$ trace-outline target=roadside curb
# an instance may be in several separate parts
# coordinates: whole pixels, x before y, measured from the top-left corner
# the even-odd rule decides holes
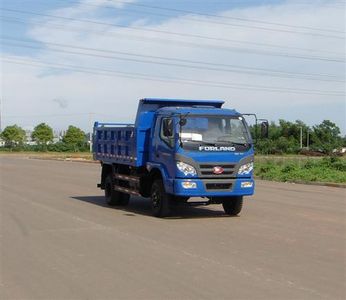
[[[74,162],[87,163],[96,164],[94,163],[99,163],[99,161],[89,160],[85,159],[67,158],[59,158],[45,157],[41,157],[29,156],[28,158],[30,159],[45,160],[59,161],[66,162]]]
[[[264,181],[282,183],[298,184],[309,185],[322,186],[340,188],[346,188],[346,184],[340,183],[319,182],[301,181],[277,181],[265,179],[263,179],[259,177],[255,177],[255,179]]]
[[[312,185],[324,186],[331,187],[342,188],[346,188],[346,184],[338,183],[329,183],[317,182],[313,182],[297,181],[293,181],[289,183],[299,184]]]

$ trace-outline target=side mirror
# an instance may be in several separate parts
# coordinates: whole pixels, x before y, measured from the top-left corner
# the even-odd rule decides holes
[[[260,124],[261,128],[261,138],[269,138],[269,125],[268,121],[265,121]]]
[[[180,118],[179,124],[181,127],[185,126],[187,122],[186,118]]]

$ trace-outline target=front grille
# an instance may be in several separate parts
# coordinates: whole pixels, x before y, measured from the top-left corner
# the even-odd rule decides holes
[[[198,167],[200,167],[200,172],[202,176],[229,176],[234,174],[234,169],[236,165],[234,164],[202,164]],[[215,165],[216,166],[223,167],[224,171],[222,174],[215,174],[214,171],[213,173]]]
[[[232,187],[232,183],[207,183],[206,186],[207,190],[223,190],[230,189]]]

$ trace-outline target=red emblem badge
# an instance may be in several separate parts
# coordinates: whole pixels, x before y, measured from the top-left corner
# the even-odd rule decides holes
[[[225,171],[224,170],[223,168],[219,166],[215,166],[213,169],[213,173],[216,174],[221,174]]]

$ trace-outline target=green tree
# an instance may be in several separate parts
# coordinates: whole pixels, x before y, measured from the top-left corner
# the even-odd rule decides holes
[[[274,142],[274,146],[276,150],[276,153],[280,153],[293,154],[298,152],[299,150],[299,145],[297,141],[294,137],[295,136],[285,137],[283,136]]]
[[[259,139],[256,148],[257,153],[270,154],[298,153],[300,150],[300,145],[301,131],[302,133],[302,143],[304,147],[307,143],[307,132],[312,130],[303,122],[299,120],[292,122],[281,119],[280,118],[278,126],[275,122],[270,122],[269,129],[269,139],[263,140]],[[254,127],[251,127],[252,133],[256,132],[255,131]]]
[[[307,133],[309,129],[309,127],[303,122],[297,119],[294,123],[280,119],[279,121],[279,125],[281,133],[280,136],[283,136],[287,138],[292,138],[300,144],[300,137],[302,131],[302,137],[303,145],[307,137]]]
[[[80,128],[70,125],[67,130],[66,133],[63,138],[63,143],[73,148],[74,151],[77,151],[85,147],[85,134]]]
[[[274,140],[276,140],[280,138],[281,136],[281,127],[275,124],[276,123],[272,121],[269,126],[269,139]]]
[[[32,139],[36,141],[38,145],[42,146],[44,149],[45,151],[47,148],[47,144],[53,140],[53,131],[51,127],[44,123],[41,123],[34,128],[34,130],[31,135]]]
[[[25,140],[26,136],[25,132],[22,128],[17,125],[11,125],[13,126],[8,126],[2,131],[0,135],[1,137],[5,142],[5,146],[12,148],[17,147],[21,147],[23,144]]]
[[[346,147],[346,135],[342,137],[342,147]]]
[[[308,132],[312,131],[311,130],[310,127],[306,125],[303,121],[297,120],[295,121],[295,125],[296,127],[298,132],[297,135],[297,140],[299,143],[299,147],[300,145],[300,130],[302,130],[302,142],[304,148],[305,146],[306,148],[308,140],[307,142],[308,136],[307,138]]]
[[[270,154],[275,154],[275,150],[273,146],[273,141],[270,139],[260,139],[255,146],[255,149],[256,153],[259,153],[267,155]]]
[[[313,130],[311,138],[312,142],[312,148],[317,150],[321,150],[326,153],[331,154],[335,148],[336,149],[342,146],[342,139],[340,135],[340,130],[338,126],[334,123],[329,120],[324,120],[322,123],[316,126],[313,126]]]
[[[269,138],[270,140],[274,140],[280,137],[281,132],[280,131],[280,127],[278,127],[272,120],[269,125]],[[256,126],[254,125],[249,126],[249,127],[252,138],[255,140],[256,134]],[[257,134],[258,142],[262,141],[261,135],[260,130],[261,132],[260,123],[262,122],[258,122],[257,129]]]

